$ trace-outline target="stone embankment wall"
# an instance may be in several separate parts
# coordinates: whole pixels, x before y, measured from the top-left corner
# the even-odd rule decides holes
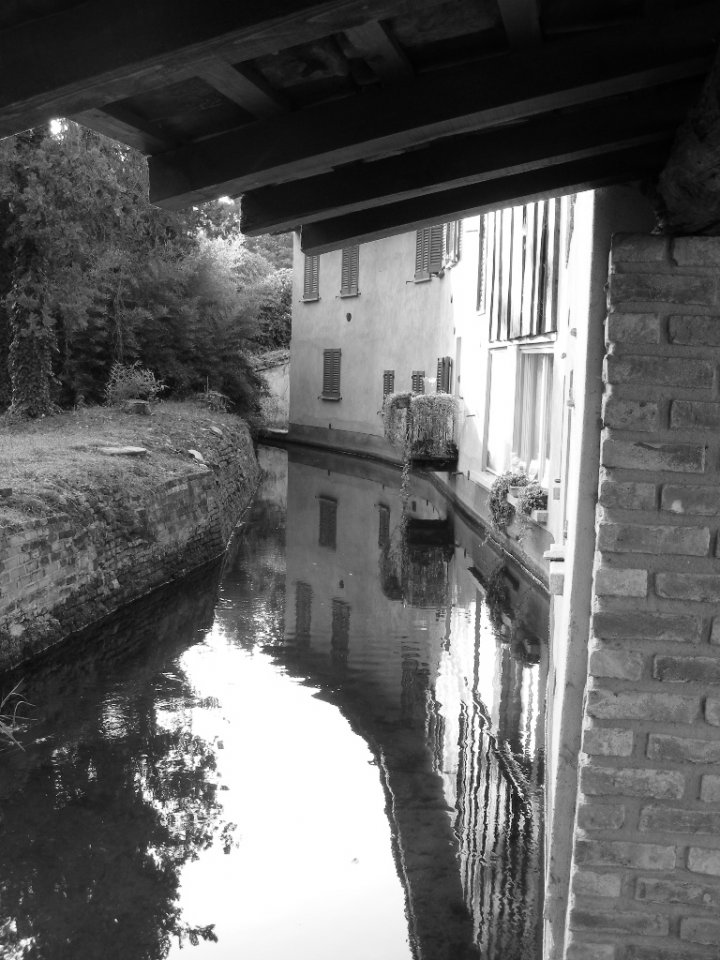
[[[190,464],[187,473],[122,498],[122,502],[106,503],[101,496],[85,507],[83,517],[65,514],[29,519],[5,529],[0,548],[0,669],[8,668],[44,650],[62,638],[222,553],[240,516],[253,496],[259,473],[248,429],[241,423],[230,431],[226,426],[222,438],[213,438],[212,465]]]
[[[720,954],[720,299],[720,239],[669,237],[617,237],[613,245],[609,309],[593,617],[571,889],[572,901],[565,958],[572,960],[716,960]]]

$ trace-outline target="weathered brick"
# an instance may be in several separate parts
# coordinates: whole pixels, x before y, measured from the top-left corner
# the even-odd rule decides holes
[[[590,676],[634,680],[638,680],[642,676],[644,667],[644,655],[638,652],[609,646],[607,644],[595,642],[591,650],[589,661],[589,672]]]
[[[716,267],[720,261],[720,240],[716,237],[692,236],[670,238],[670,253],[674,262],[681,267],[703,266]]]
[[[619,829],[625,821],[625,809],[624,804],[613,803],[583,803],[578,810],[578,824],[580,829],[588,831],[599,830],[612,830]]]
[[[708,487],[700,486],[691,487],[669,484],[662,487],[661,502],[661,509],[678,514],[687,514],[699,516],[714,516],[720,514],[720,491],[717,486]]]
[[[667,236],[648,234],[630,234],[618,233],[612,237],[612,260],[613,264],[625,262],[653,262],[667,264],[672,263],[671,256],[671,238]]]
[[[648,571],[640,569],[623,569],[608,567],[602,567],[595,571],[595,593],[600,596],[620,596],[643,597],[647,596],[648,582]]]
[[[578,839],[575,846],[575,857],[578,864],[615,867],[619,866],[651,870],[673,870],[676,864],[676,856],[675,847],[671,845],[664,845],[602,840]]]
[[[720,906],[720,889],[699,883],[690,883],[667,879],[645,878],[638,878],[636,886],[635,899],[660,903],[680,903],[696,906],[716,908]]]
[[[716,726],[720,726],[720,699],[712,698],[708,698],[705,703],[705,719],[707,723]]]
[[[612,756],[628,756],[632,755],[634,734],[631,730],[605,727],[593,727],[585,730],[583,737],[583,751],[589,755]]]
[[[643,691],[631,691],[615,692],[606,690],[597,689],[587,691],[587,712],[590,716],[603,719],[649,720],[682,723],[691,723],[699,717],[699,698],[665,693],[651,693]]]
[[[598,548],[602,551],[682,555],[691,556],[707,556],[710,545],[710,532],[708,528],[656,525],[624,524],[608,524],[600,527],[598,538]]]
[[[675,429],[708,429],[715,430],[720,424],[720,403],[679,400],[675,400],[671,402],[670,415],[670,428]]]
[[[641,797],[656,799],[678,799],[682,797],[685,787],[685,778],[680,772],[662,770],[584,766],[581,770],[581,785],[587,795]]]
[[[668,761],[677,761],[695,763],[715,763],[720,762],[720,740],[707,740],[692,738],[677,737],[665,734],[651,734],[648,738],[647,755],[650,759]]]
[[[639,384],[643,386],[679,386],[699,388],[708,388],[712,386],[714,367],[708,360],[692,358],[673,358],[666,356],[629,356],[612,354],[606,357],[606,379],[609,384]]]
[[[570,922],[570,927],[575,930],[596,931],[609,934],[657,936],[662,936],[668,933],[669,927],[669,922],[667,917],[660,915],[653,915],[639,912],[635,913],[597,910],[599,909],[588,910],[575,908],[571,911]]]
[[[711,275],[696,275],[679,273],[631,273],[627,274],[615,273],[610,275],[610,298],[616,304],[622,302],[633,303],[656,302],[684,305],[694,305],[712,307],[716,304],[717,286],[715,277]]]
[[[622,883],[622,875],[615,873],[605,873],[594,871],[577,869],[573,874],[572,881],[573,893],[578,896],[594,896],[608,898],[617,898],[620,894]]]
[[[639,611],[607,612],[603,611],[593,614],[593,631],[595,635],[607,639],[632,639],[698,643],[702,638],[704,623],[700,617],[684,614],[661,614]]]
[[[712,623],[710,639],[710,643],[716,645],[720,645],[720,617],[714,618]]]
[[[609,342],[655,344],[661,342],[662,322],[660,318],[651,314],[611,312],[608,314],[606,326],[606,337]]]
[[[644,831],[649,831],[693,834],[697,833],[710,835],[720,832],[720,811],[714,811],[650,806],[642,809],[639,821],[639,830]]]
[[[623,955],[623,960],[718,960],[717,952],[714,948],[710,950],[703,950],[694,944],[689,946],[676,939],[668,940],[662,945],[655,941],[643,943],[628,944]]]
[[[610,509],[615,508],[631,510],[656,510],[657,488],[655,484],[647,483],[621,482],[605,479],[600,484],[599,502],[604,506]]]
[[[705,574],[666,573],[657,574],[655,580],[655,591],[659,597],[670,599],[689,600],[703,602],[716,602],[720,594],[720,575]]]
[[[720,802],[720,776],[709,774],[702,776],[701,781],[700,799],[705,802],[710,803],[716,803]]]
[[[715,945],[720,944],[720,920],[701,917],[686,917],[681,920],[680,927],[680,935],[682,939],[703,944]]]
[[[707,849],[700,847],[690,847],[688,850],[687,861],[688,869],[693,872],[701,873],[716,876],[720,876],[720,850]]]
[[[631,400],[620,399],[611,394],[606,397],[603,407],[603,422],[605,426],[618,429],[625,429],[641,431],[656,431],[659,426],[659,405],[653,401]]]
[[[566,956],[567,960],[615,960],[616,954],[616,944],[585,943],[587,942],[570,941]]]
[[[720,683],[720,658],[698,657],[689,656],[685,657],[660,655],[655,657],[653,675],[658,679],[668,682],[685,682],[700,681],[713,684]]]
[[[602,445],[602,465],[610,467],[651,471],[664,471],[699,474],[705,471],[706,448],[701,444],[665,443],[655,443],[637,440],[630,441],[618,439],[613,435],[604,437]]]
[[[669,318],[668,326],[670,342],[678,345],[701,346],[720,346],[720,316],[677,315]]]

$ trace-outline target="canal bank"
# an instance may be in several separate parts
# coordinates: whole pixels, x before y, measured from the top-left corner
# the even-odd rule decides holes
[[[5,434],[0,461],[13,476],[0,484],[0,671],[19,664],[131,601],[221,555],[236,524],[253,497],[259,472],[248,427],[239,418],[185,404],[166,404],[150,416],[122,415],[116,411],[84,412],[41,426],[19,439],[18,430]],[[63,455],[33,465],[33,449],[42,442],[49,450],[64,445]]]

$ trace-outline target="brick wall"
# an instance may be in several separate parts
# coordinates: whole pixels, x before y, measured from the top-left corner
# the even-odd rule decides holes
[[[128,494],[122,503],[105,504],[99,496],[82,518],[60,514],[44,518],[29,519],[6,530],[0,545],[0,669],[5,669],[43,650],[60,639],[222,553],[236,523],[254,492],[258,471],[248,430],[242,424],[231,430],[225,427],[223,440],[213,437],[212,467],[198,467],[184,476],[167,480],[139,494]]]
[[[720,955],[720,558],[720,240],[713,238],[622,237],[615,238],[611,264],[600,481],[591,647],[586,697],[566,960],[716,960]]]

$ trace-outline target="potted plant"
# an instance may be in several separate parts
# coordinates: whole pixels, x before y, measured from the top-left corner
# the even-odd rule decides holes
[[[524,486],[521,494],[519,506],[522,514],[530,517],[537,522],[542,523],[547,522],[547,494],[537,481],[530,481]]]
[[[497,530],[504,531],[512,520],[515,512],[514,506],[508,500],[509,482],[508,475],[503,475],[496,478],[490,489],[488,503],[492,524]]]
[[[528,485],[529,481],[528,477],[523,472],[512,472],[507,475],[509,487],[508,491],[510,496],[519,499],[522,495],[524,488]]]

